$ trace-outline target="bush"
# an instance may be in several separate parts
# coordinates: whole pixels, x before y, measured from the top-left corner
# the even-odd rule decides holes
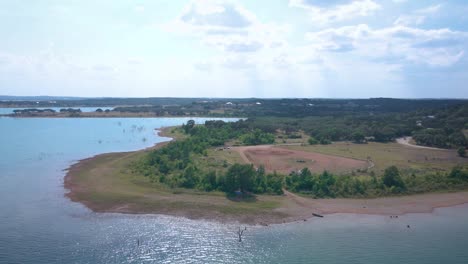
[[[318,144],[318,142],[315,138],[311,136],[308,140],[308,142],[310,145],[314,145]]]
[[[457,151],[458,155],[461,157],[465,157],[466,155],[466,151],[465,147],[459,147]]]
[[[465,180],[468,180],[468,168],[464,168],[460,166],[455,166],[451,171],[449,175],[450,178]]]
[[[395,187],[395,191],[398,191],[405,189],[405,185],[398,169],[396,166],[391,166],[386,169],[384,173],[383,180],[384,185],[390,188]]]

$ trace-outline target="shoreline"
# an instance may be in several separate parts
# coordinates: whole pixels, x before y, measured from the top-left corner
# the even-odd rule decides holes
[[[215,116],[198,116],[176,115],[158,116],[149,114],[141,113],[130,113],[122,114],[121,112],[117,113],[101,113],[87,112],[83,112],[76,116],[71,116],[68,113],[64,114],[60,114],[28,115],[1,114],[0,113],[0,117],[17,118],[217,118],[222,119],[226,118],[243,119],[247,119],[247,117],[237,117]]]
[[[284,195],[280,196],[258,195],[255,203],[230,201],[226,196],[220,193],[210,193],[187,190],[159,189],[143,177],[126,179],[128,175],[123,172],[128,164],[150,150],[160,148],[174,140],[169,133],[170,127],[158,128],[158,136],[172,138],[141,150],[125,152],[104,153],[80,160],[70,166],[64,178],[65,196],[74,202],[79,202],[94,212],[105,213],[146,214],[157,214],[227,223],[238,223],[254,225],[265,225],[304,221],[313,217],[313,213],[324,215],[344,213],[370,215],[402,215],[412,213],[431,213],[437,208],[455,206],[468,203],[468,191],[418,194],[405,196],[392,196],[367,199],[361,198],[314,199],[304,197],[285,191]]]

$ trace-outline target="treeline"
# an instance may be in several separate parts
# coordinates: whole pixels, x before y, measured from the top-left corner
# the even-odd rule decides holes
[[[215,171],[207,171],[203,168],[197,167],[194,161],[194,156],[206,156],[208,147],[224,146],[225,142],[232,140],[238,140],[243,144],[247,145],[264,144],[270,144],[274,142],[274,135],[258,130],[251,130],[246,121],[241,120],[237,122],[228,123],[223,121],[206,121],[204,126],[196,126],[194,121],[191,120],[181,126],[182,131],[191,136],[185,139],[172,142],[165,147],[150,152],[140,161],[135,163],[133,167],[135,171],[148,177],[153,181],[159,182],[167,185],[173,187],[196,188],[206,190],[232,190],[234,185],[243,190],[259,193],[270,192],[278,192],[278,189],[273,186],[275,175],[265,175],[263,170],[256,171],[253,167],[243,167],[235,166],[229,167],[226,174],[221,174]],[[236,185],[239,182],[243,184],[245,177],[259,185],[254,186]]]
[[[320,174],[313,174],[306,167],[298,173],[293,173],[285,178],[284,185],[290,191],[309,195],[316,198],[357,197],[375,197],[399,194],[411,194],[442,190],[454,190],[468,188],[468,167],[462,167],[458,166],[453,168],[450,173],[438,174],[417,175],[413,174],[409,175],[401,175],[397,167],[392,166],[387,168],[382,176],[371,175],[371,177],[337,176],[325,171]]]
[[[43,113],[53,113],[57,112],[53,109],[43,109],[32,108],[28,109],[14,109],[13,112],[15,114],[26,114]]]
[[[288,117],[261,117],[249,118],[250,127],[259,129],[263,131],[273,133],[278,130],[282,131],[287,135],[293,135],[301,131],[311,136],[310,144],[327,144],[333,141],[351,141],[362,143],[367,141],[386,142],[390,142],[399,137],[408,136],[413,135],[417,143],[421,145],[434,146],[446,148],[453,147],[468,147],[466,138],[462,131],[468,128],[468,103],[440,109],[422,110],[408,113],[362,114],[327,116],[312,116],[300,118]]]
[[[20,114],[18,115],[25,114],[46,113],[56,113],[57,111],[53,109],[43,109],[33,108],[29,108],[27,109],[14,109],[13,112],[15,114]],[[81,113],[81,109],[77,108],[78,109],[68,108],[64,108],[59,110],[60,113]]]
[[[468,141],[463,133],[463,129],[468,129],[468,104],[464,104],[436,111],[432,110],[426,111],[421,114],[424,117],[417,121],[422,125],[420,129],[413,132],[413,137],[417,144],[445,148],[468,147]]]

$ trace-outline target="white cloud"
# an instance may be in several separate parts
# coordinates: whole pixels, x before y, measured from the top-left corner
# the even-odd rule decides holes
[[[198,34],[202,33],[211,34],[237,34],[241,32],[256,23],[256,16],[238,4],[230,1],[212,0],[198,0],[200,1],[191,0],[184,8],[179,16],[173,21],[165,25],[165,29],[168,31],[180,33],[189,33]]]
[[[192,1],[183,9],[181,14],[174,20],[162,26],[164,30],[175,34],[190,35],[201,38],[202,43],[215,47],[223,51],[235,53],[255,52],[266,47],[280,47],[284,42],[283,36],[289,31],[288,27],[281,25],[261,23],[254,14],[247,10],[237,2],[216,0],[204,0],[200,1]]]
[[[438,5],[432,5],[425,8],[419,9],[415,11],[416,13],[423,14],[427,15],[432,14],[439,12],[442,6],[441,4],[436,4]]]
[[[425,21],[426,17],[421,15],[401,15],[395,20],[394,25],[404,26],[419,25],[423,24]]]
[[[290,6],[304,8],[309,12],[309,16],[312,21],[322,24],[326,24],[328,23],[349,20],[353,19],[357,17],[364,17],[372,15],[377,10],[381,9],[381,6],[375,2],[371,0],[367,0],[347,1],[347,3],[341,4],[342,1],[338,4],[330,6],[320,6],[316,3],[304,0],[290,0],[289,3]]]
[[[433,66],[451,66],[462,58],[465,50],[468,46],[468,33],[446,29],[427,30],[398,25],[380,29],[371,29],[368,25],[362,24],[355,26],[349,26],[337,28],[332,28],[316,32],[310,32],[306,34],[306,38],[310,43],[311,47],[319,51],[336,52],[353,52],[361,58],[366,58],[375,60],[392,61],[397,61],[401,63],[405,61]]]
[[[441,4],[437,4],[439,5],[435,5],[429,6],[425,8],[419,9],[415,11],[408,15],[402,15],[397,18],[397,20],[395,20],[394,25],[407,26],[415,26],[423,24],[428,16],[431,16],[439,12],[442,6]]]

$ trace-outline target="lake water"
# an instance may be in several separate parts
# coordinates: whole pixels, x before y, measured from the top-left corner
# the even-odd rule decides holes
[[[66,168],[77,160],[101,153],[134,150],[147,147],[165,139],[155,136],[154,128],[163,126],[180,125],[189,118],[62,119],[0,118],[0,263],[468,263],[468,209],[467,205],[437,209],[433,214],[408,214],[392,220],[388,217],[346,214],[336,214],[303,222],[263,227],[248,227],[242,243],[237,242],[236,231],[238,225],[228,225],[156,215],[130,215],[93,213],[81,204],[71,202],[64,196],[63,179]],[[197,118],[198,123],[205,121]]]
[[[53,107],[47,108],[40,107],[34,109],[43,109],[41,110],[47,109],[51,109],[57,111],[55,112],[59,112],[61,110],[59,109],[68,108],[79,109],[83,112],[94,112],[99,108],[103,110],[107,110],[107,109],[111,110],[114,108],[112,107]],[[12,114],[14,110],[18,110],[31,109],[35,107],[31,107],[29,108],[0,108],[0,114]]]

